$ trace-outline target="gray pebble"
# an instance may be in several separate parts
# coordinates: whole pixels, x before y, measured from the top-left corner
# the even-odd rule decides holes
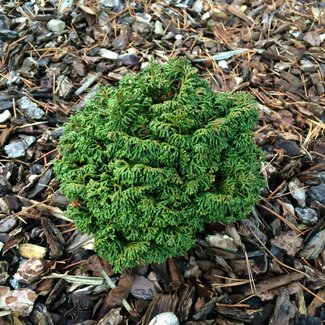
[[[112,60],[117,60],[119,58],[119,54],[113,51],[102,48],[101,50],[100,48],[99,54],[101,57]]]
[[[116,7],[120,5],[120,0],[100,0],[100,4],[104,7]]]
[[[318,219],[318,215],[316,211],[310,208],[301,208],[297,207],[295,210],[297,215],[301,220],[304,224],[309,225],[313,225],[317,223]]]
[[[17,223],[17,219],[15,217],[11,216],[8,216],[0,220],[0,232],[10,232],[15,227]]]
[[[4,148],[5,151],[9,158],[15,158],[24,157],[29,146],[37,140],[34,136],[27,136],[23,139],[11,141],[8,145],[7,144]]]
[[[179,321],[175,314],[171,312],[165,312],[155,316],[150,322],[149,325],[179,325]]]
[[[154,33],[158,35],[163,35],[164,33],[164,29],[162,24],[158,19],[155,23],[155,26]]]
[[[18,102],[19,108],[25,113],[27,117],[37,120],[41,119],[45,114],[43,110],[38,107],[38,105],[33,102],[26,96],[23,96]]]
[[[66,25],[64,21],[56,19],[51,19],[53,20],[48,21],[47,26],[48,29],[53,32],[61,32],[65,29]]]
[[[311,73],[316,71],[317,69],[317,65],[312,62],[313,61],[307,60],[301,60],[301,67],[300,65],[301,70],[302,70],[307,73]]]
[[[9,110],[5,110],[4,112],[0,114],[0,123],[3,123],[7,121],[11,118],[11,114]]]
[[[10,30],[0,30],[0,39],[6,41],[6,40],[10,40],[14,39],[18,37],[18,33],[16,31]]]
[[[325,184],[321,184],[317,186],[313,186],[308,189],[307,194],[308,198],[313,201],[318,201],[324,205],[325,203]]]

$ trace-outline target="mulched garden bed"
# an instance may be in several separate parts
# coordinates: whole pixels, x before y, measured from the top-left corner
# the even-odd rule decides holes
[[[8,1],[0,2],[0,127],[1,131],[0,198],[1,219],[0,224],[0,324],[149,324],[154,317],[165,312],[155,324],[177,324],[176,316],[180,324],[256,324],[322,324],[325,320],[325,94],[325,5],[319,1],[217,1],[189,0],[181,1],[57,0]],[[168,260],[165,264],[143,266],[116,275],[108,264],[94,253],[92,237],[81,235],[64,213],[68,202],[61,192],[52,170],[52,160],[59,158],[56,148],[65,121],[95,93],[100,85],[115,85],[127,72],[136,73],[152,60],[162,63],[179,56],[186,56],[216,91],[248,91],[257,99],[261,117],[255,131],[257,144],[265,151],[266,159],[261,171],[268,183],[250,218],[230,225],[220,223],[208,226],[198,238],[196,246],[184,256]]]

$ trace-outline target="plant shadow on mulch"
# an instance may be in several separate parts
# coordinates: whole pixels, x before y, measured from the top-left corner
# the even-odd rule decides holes
[[[157,324],[176,324],[175,315],[181,324],[321,324],[325,319],[325,226],[325,193],[324,92],[325,8],[320,2],[286,1],[139,1],[133,2],[114,0],[54,1],[35,0],[30,2],[1,1],[0,8],[0,126],[1,131],[0,200],[1,215],[0,226],[0,324],[149,324],[153,318],[160,317]],[[269,185],[263,190],[260,201],[249,218],[231,225],[221,224],[211,225],[199,236],[195,247],[185,256],[172,259],[161,265],[140,266],[121,274],[114,274],[111,267],[94,253],[92,238],[79,233],[63,212],[69,203],[62,194],[52,171],[52,161],[58,158],[56,146],[68,116],[83,107],[86,100],[96,93],[100,84],[114,86],[128,72],[136,73],[152,60],[163,62],[178,56],[186,56],[199,70],[202,77],[208,80],[215,91],[247,90],[257,99],[261,117],[255,131],[256,141],[267,155],[261,172]]]

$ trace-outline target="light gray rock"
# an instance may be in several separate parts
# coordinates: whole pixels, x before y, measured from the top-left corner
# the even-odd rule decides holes
[[[193,5],[192,8],[192,10],[199,14],[201,14],[201,13],[203,9],[203,1],[201,0],[196,0]]]
[[[294,178],[293,180],[289,182],[288,186],[292,197],[296,200],[300,207],[305,207],[306,203],[306,192],[303,185],[299,180],[298,178]]]
[[[47,26],[48,30],[52,31],[53,32],[61,32],[65,29],[66,25],[64,21],[56,19],[52,19],[48,21]]]
[[[9,158],[15,158],[24,157],[29,146],[37,140],[34,136],[26,136],[25,138],[18,140],[11,141],[9,144],[4,147],[4,149],[6,153]]]
[[[302,70],[307,73],[311,73],[316,71],[317,69],[317,65],[312,62],[313,61],[307,60],[301,60],[301,64],[300,66],[301,70]]]
[[[103,48],[103,49],[100,50],[99,55],[104,58],[112,60],[118,60],[119,58],[119,54],[117,53]]]
[[[223,249],[227,251],[236,252],[237,250],[232,238],[227,235],[218,233],[213,235],[208,235],[206,238],[206,240],[211,247],[214,247]]]
[[[18,105],[20,109],[24,112],[27,117],[37,120],[40,120],[45,114],[45,113],[37,104],[33,102],[26,96],[24,96],[18,101]]]
[[[155,316],[150,322],[149,325],[179,325],[179,321],[175,314],[171,312],[165,312]]]
[[[120,5],[120,0],[100,0],[100,4],[104,7],[116,7]]]
[[[18,32],[12,30],[8,30],[2,29],[0,31],[0,40],[5,40],[3,41],[10,40],[14,39],[18,37]]]
[[[162,24],[158,19],[155,23],[155,26],[154,33],[158,35],[164,35],[164,29]]]
[[[4,112],[0,114],[0,123],[3,123],[7,121],[11,118],[11,114],[9,110],[5,110]]]
[[[318,215],[316,211],[310,208],[301,208],[297,207],[295,210],[297,215],[301,220],[304,224],[309,225],[313,225],[317,223],[318,219]]]

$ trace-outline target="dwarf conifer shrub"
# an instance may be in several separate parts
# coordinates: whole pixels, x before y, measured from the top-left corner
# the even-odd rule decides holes
[[[62,158],[55,163],[56,175],[66,196],[77,204],[72,204],[66,212],[74,219],[81,232],[93,234],[98,254],[109,261],[117,271],[140,264],[165,261],[169,257],[182,255],[193,245],[197,232],[201,231],[205,224],[221,221],[230,222],[246,217],[257,201],[263,182],[259,175],[261,151],[255,144],[252,130],[259,114],[252,96],[246,93],[214,93],[186,59],[173,59],[166,65],[152,64],[135,76],[127,75],[116,88],[105,87],[79,112],[72,116],[66,126],[58,147]]]

